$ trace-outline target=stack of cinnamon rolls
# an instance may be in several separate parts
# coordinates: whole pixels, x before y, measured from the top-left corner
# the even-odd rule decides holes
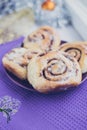
[[[61,46],[61,41],[57,32],[54,28],[48,26],[44,26],[42,27],[41,27],[34,32],[27,36],[24,40],[22,44],[22,47],[12,49],[11,51],[6,54],[5,55],[2,60],[4,67],[9,71],[22,80],[26,80],[27,79],[34,89],[42,93],[46,93],[55,91],[66,90],[67,88],[74,87],[78,86],[81,82],[82,80],[82,74],[87,72],[87,42],[66,43],[62,45]]]

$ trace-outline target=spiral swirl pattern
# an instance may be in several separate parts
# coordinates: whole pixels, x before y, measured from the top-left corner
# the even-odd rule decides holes
[[[37,91],[41,92],[45,92],[52,91],[56,89],[58,90],[62,88],[63,89],[67,88],[73,85],[74,86],[78,85],[81,81],[81,70],[79,65],[77,61],[73,58],[65,53],[59,52],[53,51],[55,52],[50,52],[42,56],[35,57],[35,58],[31,60],[30,64],[28,66],[28,80]]]
[[[37,46],[41,48],[41,49],[47,51],[45,52],[52,50],[57,49],[60,43],[60,40],[56,31],[52,28],[47,26],[44,26],[40,28],[34,32],[29,35],[24,41],[24,45],[22,45],[26,48],[28,48],[32,45],[30,44],[35,44],[33,45],[37,44]]]
[[[47,64],[48,64],[47,67],[48,68],[43,69],[43,74],[44,78],[46,78],[48,80],[54,81],[58,81],[59,80],[58,76],[63,75],[65,74],[67,70],[67,66],[66,66],[64,61],[59,59],[60,60],[56,59],[53,59],[49,60]],[[55,78],[54,79],[54,77],[55,77]]]
[[[77,59],[78,62],[81,58],[82,51],[80,49],[76,48],[72,48],[74,47],[70,48],[69,48],[64,51],[69,53],[69,54]]]
[[[76,58],[76,59],[79,63],[83,74],[84,73],[87,72],[87,61],[86,63],[87,59],[87,42],[77,42],[75,43],[67,43],[63,45],[62,44],[59,48],[60,51],[68,52],[67,53],[75,58]]]

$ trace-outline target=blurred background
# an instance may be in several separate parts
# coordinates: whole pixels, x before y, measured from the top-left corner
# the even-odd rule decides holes
[[[20,0],[0,0],[0,44],[3,43],[19,38],[21,36],[26,36],[30,33],[37,28],[42,25],[48,25],[52,26],[57,29],[58,29],[59,32],[62,40],[70,41],[81,40],[87,40],[87,0]]]

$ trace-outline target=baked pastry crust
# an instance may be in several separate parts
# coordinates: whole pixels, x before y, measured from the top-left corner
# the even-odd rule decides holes
[[[66,53],[62,52],[51,51],[46,54],[41,56],[40,55],[36,57],[33,58],[28,65],[28,71],[27,76],[28,80],[33,87],[38,91],[43,93],[47,93],[51,91],[57,91],[66,89],[72,86],[76,86],[81,83],[82,76],[80,67],[76,59],[70,56]]]
[[[60,43],[60,40],[59,35],[57,31],[51,27],[47,26],[42,26],[44,27],[41,27],[34,32],[27,36],[27,38],[25,38],[23,44],[24,42],[23,47],[28,48],[30,48],[31,44],[34,46],[36,46],[40,48],[42,50],[46,51],[47,52],[52,50],[56,50],[58,47]]]
[[[46,53],[44,51],[37,46],[37,44],[33,45],[32,43],[30,46],[31,47],[29,47],[24,55],[25,58],[29,60],[30,60],[34,57],[41,54]]]
[[[21,79],[26,79],[27,74],[26,67],[28,63],[29,62],[27,58],[24,57],[25,52],[26,54],[27,49],[19,47],[20,48],[15,48],[13,49],[4,56],[2,60],[4,66],[7,70],[11,72],[16,76]]]
[[[75,42],[71,43],[67,43],[63,45],[62,44],[59,48],[60,51],[68,52],[67,53],[76,58],[80,65],[82,72],[83,73],[87,72],[87,42]]]

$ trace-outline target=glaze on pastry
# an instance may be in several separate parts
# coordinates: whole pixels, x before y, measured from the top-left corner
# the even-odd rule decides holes
[[[60,39],[58,34],[55,29],[52,28],[48,26],[44,26],[38,29],[34,32],[32,33],[26,38],[25,39],[23,43],[25,43],[22,45],[26,48],[29,48],[31,45],[32,44],[37,46],[42,50],[46,51],[47,53],[47,51],[56,50],[58,47],[60,43]]]
[[[41,54],[45,53],[43,52],[45,51],[41,50],[42,49],[38,47],[37,44],[33,45],[32,43],[30,46],[31,47],[29,47],[24,55],[24,57],[29,59],[30,60],[35,56]]]
[[[11,72],[16,76],[21,79],[26,79],[27,71],[26,72],[26,67],[29,61],[27,61],[29,60],[25,58],[24,55],[27,51],[27,49],[23,48],[19,47],[21,48],[15,48],[13,49],[4,56],[2,60],[4,67]]]
[[[82,72],[83,73],[87,72],[87,42],[76,42],[72,43],[67,43],[63,45],[62,44],[59,48],[59,50],[66,52],[72,56],[76,58],[80,65]]]
[[[40,92],[45,93],[52,91],[54,91],[63,90],[68,88],[72,86],[78,86],[76,85],[80,84],[82,76],[80,67],[76,59],[70,56],[66,53],[62,52],[57,52],[55,51],[51,52],[50,50],[50,52],[44,55],[40,55],[36,57],[31,60],[28,66],[28,72],[27,76],[28,80],[30,83],[34,88],[35,89]]]

